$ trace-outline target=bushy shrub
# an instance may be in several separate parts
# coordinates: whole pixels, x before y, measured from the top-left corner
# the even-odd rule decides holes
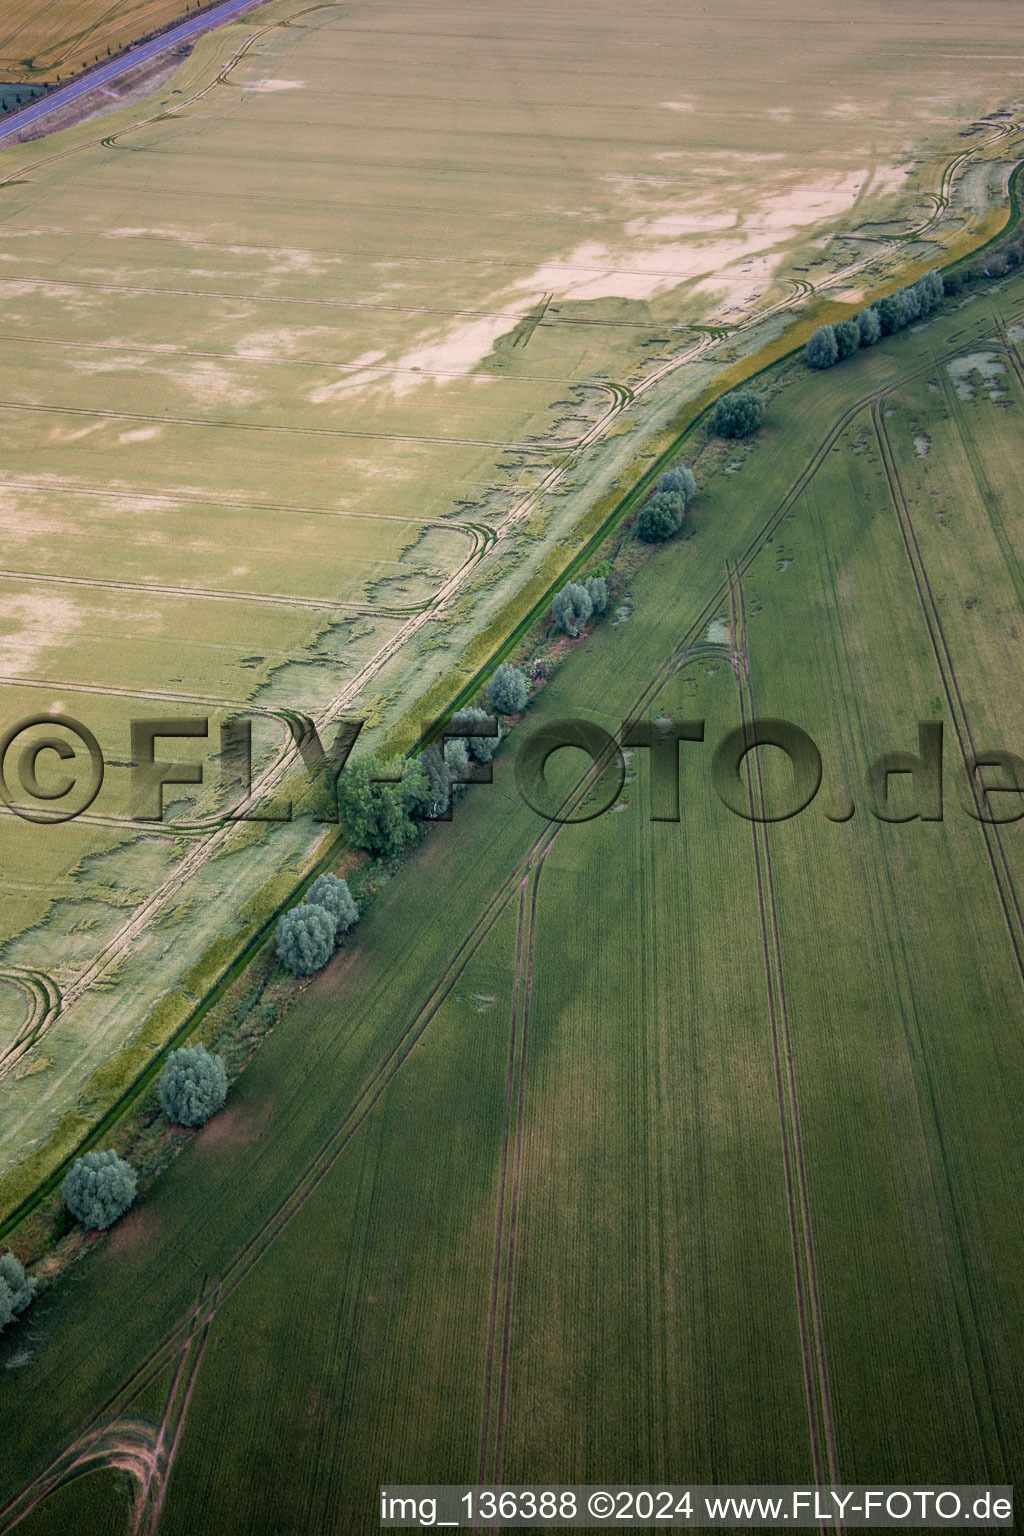
[[[817,370],[826,370],[835,365],[839,359],[839,350],[835,330],[832,325],[824,325],[816,330],[808,340],[805,350],[805,357],[808,367]]]
[[[591,601],[594,617],[599,620],[607,611],[609,596],[607,579],[603,576],[594,576],[585,582],[585,586]]]
[[[449,809],[451,797],[451,771],[438,745],[432,742],[419,754],[419,762],[425,775],[426,785],[424,796],[413,810],[417,816],[435,819],[445,816]]]
[[[334,914],[324,907],[308,902],[304,902],[283,913],[278,922],[276,933],[276,952],[283,965],[295,975],[304,976],[321,969],[331,957],[335,946],[336,926]]]
[[[724,396],[717,402],[712,416],[711,429],[713,434],[729,438],[742,438],[750,435],[761,427],[765,414],[765,403],[761,394],[755,390],[738,389]]]
[[[428,796],[431,788],[420,759],[383,764],[371,755],[354,763],[348,763],[338,779],[338,810],[340,823],[346,835],[354,845],[384,858],[397,857],[419,839],[420,829],[412,817]]]
[[[879,318],[882,334],[886,336],[894,334],[901,328],[901,309],[895,293],[885,297],[877,302],[875,309]]]
[[[508,715],[520,713],[525,709],[528,701],[528,688],[526,678],[522,670],[509,663],[503,663],[497,668],[488,685],[488,696],[492,707],[499,715]]]
[[[919,301],[921,314],[926,315],[937,309],[940,305],[945,295],[945,284],[942,274],[937,271],[931,271],[923,276],[914,286],[914,291]]]
[[[171,1120],[183,1126],[194,1128],[203,1125],[225,1105],[228,1088],[228,1077],[223,1060],[200,1044],[177,1049],[169,1055],[159,1082],[158,1095],[162,1108]]]
[[[37,1282],[26,1276],[23,1266],[12,1252],[0,1253],[0,1332],[29,1306],[37,1290]]]
[[[459,788],[470,779],[472,767],[467,740],[457,737],[444,742],[444,759],[449,772],[452,791]]]
[[[876,308],[870,307],[862,310],[857,317],[857,322],[859,334],[859,343],[861,347],[872,347],[881,339],[881,324]]]
[[[682,496],[684,502],[688,503],[696,493],[696,482],[692,471],[686,465],[677,465],[667,470],[659,477],[655,487],[655,492],[673,492]]]
[[[551,604],[551,618],[568,635],[573,638],[580,636],[593,611],[593,603],[587,588],[582,584],[575,582],[569,582],[556,593]]]
[[[137,1187],[137,1178],[133,1168],[111,1149],[103,1151],[89,1151],[76,1161],[62,1183],[62,1197],[67,1208],[83,1227],[92,1230],[102,1230],[113,1224],[134,1203]]]
[[[838,358],[841,362],[854,354],[860,346],[860,333],[857,319],[849,319],[838,323],[834,328],[834,333],[838,351]]]
[[[486,763],[491,761],[498,749],[500,739],[496,729],[494,736],[482,735],[464,737],[471,755],[478,763]],[[489,724],[497,728],[497,721],[495,717],[482,709],[474,708],[466,708],[455,713],[452,718],[452,725],[462,728],[470,728]]]
[[[309,888],[304,899],[306,903],[320,906],[331,912],[335,919],[337,935],[346,932],[355,925],[359,917],[359,910],[346,881],[328,872],[318,877]]]
[[[678,492],[658,492],[642,507],[637,520],[637,531],[641,539],[651,543],[664,541],[680,529],[685,517],[685,504]]]

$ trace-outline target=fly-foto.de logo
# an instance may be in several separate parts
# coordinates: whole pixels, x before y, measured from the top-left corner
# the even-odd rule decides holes
[[[517,729],[513,779],[521,799],[544,820],[566,824],[593,821],[620,803],[630,754],[649,776],[651,820],[676,823],[682,819],[680,779],[705,772],[717,799],[734,814],[750,821],[773,823],[794,819],[813,805],[823,787],[823,759],[812,735],[800,726],[776,717],[745,721],[709,743],[704,720],[669,720],[627,720],[615,734],[585,719],[563,719]],[[126,819],[140,823],[162,822],[167,788],[206,785],[208,769],[218,791],[218,820],[290,821],[294,806],[287,793],[294,766],[305,775],[306,803],[320,822],[338,822],[337,788],[365,722],[351,719],[338,721],[326,746],[313,720],[294,712],[286,714],[291,746],[274,771],[253,778],[252,718],[231,718],[212,731],[209,716],[136,719],[129,723],[128,757],[109,761],[129,770]],[[825,817],[835,822],[850,821],[860,804],[876,819],[892,823],[942,821],[950,801],[974,820],[1003,825],[1024,818],[1024,757],[1002,749],[951,751],[941,721],[918,722],[913,746],[890,750],[844,774],[844,783],[823,800]],[[0,797],[10,813],[40,824],[64,823],[87,812],[102,789],[108,763],[96,734],[63,712],[25,717],[10,727],[0,742]],[[499,734],[499,722],[476,719],[471,724],[428,721],[422,727],[420,745]],[[551,761],[565,748],[583,754],[570,789],[553,787]],[[492,763],[479,762],[454,781],[476,786],[493,783]],[[390,765],[375,781],[392,782],[401,777],[401,765]],[[437,815],[424,807],[424,820],[450,819],[451,808]],[[776,757],[768,774],[765,753]]]

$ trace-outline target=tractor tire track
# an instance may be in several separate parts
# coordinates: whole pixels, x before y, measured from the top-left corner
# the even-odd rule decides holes
[[[768,827],[764,821],[766,798],[760,759],[747,760],[747,792],[753,845],[759,917],[787,1201],[812,1458],[817,1482],[840,1483],[810,1211],[776,895]],[[743,730],[753,726],[756,719],[746,628],[746,615],[741,574],[734,569],[730,597],[730,620],[734,654],[733,666]]]
[[[482,1484],[488,1481],[488,1458],[492,1395],[492,1379],[505,1233],[505,1210],[509,1181],[508,1174],[514,1088],[517,1076],[517,1057],[525,1050],[525,1043],[520,1044],[520,998],[523,976],[523,959],[528,874],[520,883],[516,951],[501,1154],[498,1175],[498,1194],[490,1306],[485,1360],[478,1482]]]

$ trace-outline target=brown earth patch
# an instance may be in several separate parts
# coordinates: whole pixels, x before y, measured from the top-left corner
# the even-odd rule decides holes
[[[248,1144],[258,1140],[263,1136],[275,1109],[274,1103],[251,1105],[239,1102],[229,1105],[209,1121],[197,1134],[197,1144],[202,1151],[214,1150],[220,1147]]]

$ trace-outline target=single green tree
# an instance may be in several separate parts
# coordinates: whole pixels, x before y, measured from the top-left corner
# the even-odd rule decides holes
[[[637,531],[641,539],[648,543],[662,542],[678,531],[682,526],[685,516],[685,504],[678,492],[658,492],[642,507],[637,519]]]
[[[817,370],[826,370],[835,365],[840,356],[835,329],[832,325],[824,325],[816,330],[808,340],[805,350],[805,357],[808,367]]]
[[[609,596],[607,579],[603,576],[594,576],[584,583],[591,601],[594,619],[599,619],[605,615],[608,607]]]
[[[759,429],[765,417],[765,400],[759,392],[747,389],[737,389],[724,396],[717,402],[712,417],[711,428],[712,434],[730,438],[747,437]]]
[[[945,283],[941,273],[934,270],[927,273],[913,286],[919,301],[922,315],[926,315],[935,311],[941,304],[945,296]]]
[[[673,492],[681,495],[686,504],[696,495],[696,480],[691,470],[686,465],[677,465],[667,470],[658,478],[655,488],[655,492]]]
[[[208,1051],[203,1044],[180,1048],[170,1053],[159,1081],[158,1094],[162,1109],[173,1122],[193,1129],[201,1126],[224,1107],[228,1090],[227,1072],[221,1057]]]
[[[582,584],[575,582],[568,582],[555,596],[551,605],[551,618],[568,636],[575,638],[580,636],[593,611],[593,603],[587,588]]]
[[[854,354],[860,346],[860,333],[857,319],[848,319],[836,324],[834,329],[839,361],[843,361]]]
[[[894,334],[901,329],[903,323],[901,306],[895,293],[883,298],[874,306],[879,319],[882,335],[888,336]]]
[[[488,685],[488,698],[493,709],[500,715],[509,715],[521,713],[526,707],[528,700],[528,689],[526,677],[522,670],[509,663],[503,663],[497,668]]]
[[[321,969],[331,957],[335,946],[336,926],[334,914],[325,908],[309,902],[304,902],[283,913],[278,921],[276,932],[276,952],[283,965],[295,975],[304,976]]]
[[[922,311],[921,300],[916,288],[899,288],[895,294],[899,307],[902,324],[900,328],[905,328],[920,318]]]
[[[5,1252],[0,1255],[0,1332],[29,1306],[37,1290],[37,1282],[26,1275],[23,1265],[13,1253]]]
[[[862,310],[857,317],[857,323],[859,335],[859,346],[864,347],[870,347],[876,345],[881,336],[881,324],[877,310],[871,306]]]
[[[414,809],[414,815],[434,819],[447,815],[451,801],[451,770],[438,745],[431,743],[420,754],[418,759],[425,776],[425,790],[423,796]]]
[[[338,778],[338,806],[341,825],[351,842],[373,854],[387,858],[397,857],[417,841],[421,830],[413,819],[415,810],[427,798],[429,786],[426,774],[418,760],[383,764],[371,755],[348,764]]]
[[[346,881],[328,872],[318,877],[309,888],[304,899],[306,903],[314,904],[325,908],[334,915],[337,935],[348,931],[358,922],[359,910]]]
[[[75,1162],[62,1184],[62,1197],[67,1208],[83,1227],[92,1230],[102,1230],[113,1224],[133,1203],[137,1189],[136,1171],[112,1149],[87,1152]]]
[[[471,779],[472,765],[467,740],[457,737],[446,741],[444,748],[444,760],[449,771],[452,792],[457,792]]]

